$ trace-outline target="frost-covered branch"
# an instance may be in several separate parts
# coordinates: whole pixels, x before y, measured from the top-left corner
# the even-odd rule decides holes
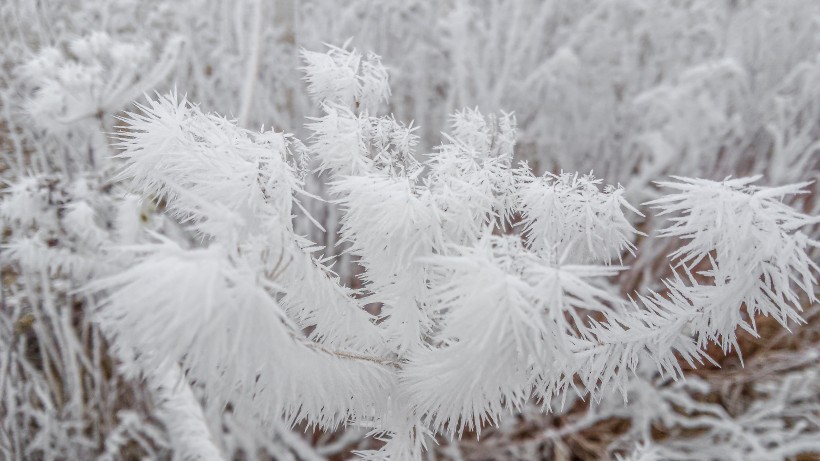
[[[610,264],[636,252],[634,218],[643,216],[616,187],[604,187],[592,175],[562,174],[536,177],[526,165],[512,169],[515,121],[511,116],[485,117],[475,110],[456,113],[446,143],[422,162],[415,161],[413,130],[388,117],[372,117],[367,110],[389,93],[376,57],[363,62],[357,52],[333,47],[326,55],[304,52],[308,85],[325,114],[309,123],[313,142],[306,148],[292,135],[241,130],[232,121],[205,113],[174,94],[150,101],[125,118],[119,146],[124,166],[119,178],[147,198],[164,203],[169,213],[199,235],[197,247],[185,248],[157,235],[158,243],[128,247],[135,264],[120,273],[97,280],[92,289],[105,295],[98,317],[117,347],[131,349],[152,368],[181,363],[187,377],[203,386],[207,396],[264,422],[277,418],[332,428],[345,422],[364,425],[387,437],[381,455],[370,451],[363,456],[419,457],[426,438],[438,433],[461,435],[499,421],[504,410],[517,411],[534,398],[550,409],[552,399],[573,392],[599,400],[615,388],[627,399],[632,376],[650,364],[662,375],[680,379],[684,369],[712,360],[704,350],[711,343],[737,348],[736,328],[752,331],[756,314],[772,315],[785,327],[799,320],[800,294],[812,299],[817,268],[807,251],[818,244],[799,231],[817,221],[780,202],[785,195],[799,193],[806,184],[775,188],[748,186],[756,178],[715,182],[685,179],[662,185],[679,191],[649,203],[673,217],[661,236],[684,238],[684,244],[671,255],[677,269],[662,289],[623,298],[606,283],[624,269]],[[292,230],[293,204],[304,210],[299,157],[308,151],[329,176],[329,192],[343,213],[339,234],[363,269],[359,295],[344,287],[312,253],[319,248]],[[363,309],[365,302],[379,308],[374,317]]]

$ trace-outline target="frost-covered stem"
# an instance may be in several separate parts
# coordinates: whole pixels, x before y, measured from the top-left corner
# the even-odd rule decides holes
[[[279,421],[274,421],[274,428],[279,439],[294,452],[297,454],[299,459],[306,461],[326,461],[326,458],[318,453],[315,448]]]
[[[326,456],[334,455],[340,453],[352,444],[360,440],[365,436],[366,432],[360,429],[349,427],[344,432],[344,433],[335,440],[327,444],[318,446],[316,450],[319,455]]]
[[[247,66],[242,91],[242,97],[240,109],[238,117],[238,124],[243,127],[247,126],[249,116],[255,87],[257,79],[260,57],[262,29],[261,25],[263,16],[263,2],[259,0],[254,0],[252,10],[253,20],[249,44]]]
[[[181,458],[202,461],[225,461],[224,457],[220,450],[214,443],[203,413],[202,408],[193,393],[188,382],[183,377],[179,366],[169,367],[164,374],[156,378],[157,389],[156,394],[160,401],[160,407],[159,416],[163,419],[173,444],[178,453],[182,454]]]
[[[312,349],[343,359],[354,360],[358,360],[385,366],[398,369],[400,368],[400,363],[385,358],[372,355],[368,355],[355,352],[330,349],[318,343],[301,338],[291,331],[290,334],[293,339],[302,343],[306,346]]]
[[[25,170],[24,150],[20,136],[15,131],[15,126],[10,126],[3,135],[13,142],[15,157],[16,162],[9,162],[6,156],[6,161],[16,175]],[[10,105],[5,97],[2,105],[4,113],[5,120],[13,120],[11,113]]]

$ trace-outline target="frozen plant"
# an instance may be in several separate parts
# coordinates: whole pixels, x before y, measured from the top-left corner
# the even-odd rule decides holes
[[[673,379],[709,360],[705,347],[716,342],[726,351],[737,348],[736,329],[756,332],[755,319],[762,313],[789,329],[801,321],[802,297],[813,303],[816,266],[808,252],[819,244],[801,231],[818,221],[783,204],[783,197],[805,193],[808,183],[772,188],[753,185],[757,177],[716,181],[681,178],[658,185],[675,192],[648,203],[671,218],[661,237],[681,239],[681,248],[672,254],[673,273],[661,290],[621,295],[608,281],[624,270],[625,255],[636,250],[640,212],[626,201],[622,187],[605,186],[593,176],[571,173],[537,176],[524,164],[514,168],[515,119],[509,114],[486,116],[470,110],[455,113],[445,142],[429,155],[416,154],[414,128],[373,112],[390,93],[380,59],[333,47],[326,55],[303,51],[307,83],[323,113],[307,124],[313,133],[306,145],[290,134],[242,129],[231,120],[207,113],[174,93],[151,99],[124,118],[119,137],[120,180],[145,199],[165,203],[167,212],[198,237],[194,244],[155,234],[149,243],[121,246],[120,257],[132,262],[115,275],[98,277],[88,289],[102,298],[95,316],[121,358],[146,370],[183,370],[186,379],[201,387],[208,402],[256,424],[274,427],[282,420],[332,430],[342,425],[360,426],[385,443],[378,449],[359,452],[365,459],[419,460],[437,437],[461,437],[500,423],[505,413],[522,411],[534,402],[547,412],[574,395],[598,401],[618,390],[626,401],[637,377],[651,371]],[[313,198],[304,191],[303,155],[315,158],[333,199],[342,209],[340,237],[361,269],[362,288],[355,291],[343,285],[319,255],[323,249],[294,230],[294,214]]]
[[[0,324],[0,409],[0,456],[4,459],[87,459],[100,455],[115,459],[136,443],[139,451],[153,457],[166,456],[169,443],[160,423],[147,418],[148,413],[162,421],[182,422],[192,431],[202,419],[200,407],[187,386],[167,386],[174,371],[153,378],[149,386],[128,378],[115,368],[99,326],[89,323],[86,306],[92,299],[77,290],[99,275],[118,270],[119,262],[106,257],[109,247],[134,241],[144,226],[160,231],[167,222],[158,216],[150,226],[150,210],[141,207],[136,197],[115,190],[110,180],[111,149],[106,135],[117,113],[144,89],[164,78],[180,43],[174,39],[164,55],[153,56],[148,44],[119,41],[99,32],[71,40],[65,47],[45,47],[14,71],[22,80],[12,108],[6,108],[23,129],[10,131],[10,136],[32,134],[16,141],[26,145],[4,159],[4,166],[17,173],[3,178],[5,188],[0,208],[4,237],[0,258],[2,269],[2,320]]]
[[[346,41],[377,53],[390,65],[391,93],[386,110],[398,120],[424,121],[417,129],[382,119],[365,129],[385,132],[371,146],[398,171],[420,160],[380,147],[399,140],[429,153],[449,115],[463,107],[516,112],[515,157],[529,161],[534,173],[593,170],[603,183],[625,185],[620,196],[632,203],[656,199],[665,191],[651,182],[668,175],[710,179],[763,175],[757,186],[816,181],[782,202],[815,216],[818,210],[820,110],[820,4],[812,0],[773,0],[657,2],[652,0],[455,0],[451,1],[213,0],[66,0],[58,2],[7,1],[0,8],[0,169],[8,214],[3,218],[0,397],[0,458],[57,460],[90,459],[168,459],[190,451],[183,426],[198,434],[202,421],[167,418],[166,409],[183,410],[175,416],[196,416],[195,406],[168,398],[191,394],[174,369],[147,382],[114,366],[100,329],[86,321],[95,301],[75,291],[94,272],[107,273],[132,264],[123,254],[110,253],[111,242],[145,241],[147,227],[187,247],[197,245],[192,235],[161,214],[166,202],[145,199],[141,205],[111,180],[109,134],[119,122],[112,118],[146,90],[178,88],[207,113],[216,110],[236,118],[239,127],[284,126],[305,140],[304,115],[320,115],[299,78],[302,49]],[[820,305],[801,295],[803,326],[785,331],[772,316],[755,319],[753,335],[741,327],[734,338],[744,354],[721,354],[724,337],[707,351],[718,364],[685,371],[686,385],[659,374],[647,360],[625,382],[628,406],[619,393],[605,393],[599,403],[570,392],[555,396],[547,413],[535,399],[482,429],[480,440],[469,432],[457,440],[438,437],[425,456],[430,460],[608,459],[626,455],[643,441],[663,459],[765,460],[813,456],[820,434],[820,345]],[[205,407],[211,437],[227,459],[336,459],[354,450],[379,446],[359,428],[308,433],[274,420],[268,429],[233,414],[231,405]],[[630,266],[602,282],[606,291],[639,299],[634,293],[669,292],[662,279],[675,278],[666,255],[681,246],[678,238],[654,238],[668,220],[636,205],[645,217],[627,211],[627,222],[650,237],[625,235],[635,254],[610,252],[611,262]],[[360,266],[337,234],[341,212],[337,203],[306,198],[293,228],[324,248],[312,254],[327,260],[344,285],[358,288]],[[448,213],[463,214],[446,231],[454,240],[483,208],[441,204]],[[427,165],[421,174],[430,179],[434,169],[471,168],[453,147],[452,155],[439,151],[438,166]],[[589,243],[578,239],[570,251],[551,254],[574,264],[590,260]],[[450,174],[448,203],[489,183],[466,183]],[[306,175],[304,188],[311,194],[328,197],[328,176]],[[474,121],[450,129],[451,137],[467,137],[482,116],[475,110]],[[339,53],[340,62],[364,67],[370,58]],[[699,318],[709,329],[727,321],[710,313]],[[553,217],[578,207],[544,208]],[[580,186],[572,174],[555,183]],[[802,229],[816,241],[818,226]],[[708,270],[706,258],[693,271]],[[707,286],[710,275],[694,275]],[[595,238],[591,248],[604,256]],[[509,216],[519,223],[524,211]]]

